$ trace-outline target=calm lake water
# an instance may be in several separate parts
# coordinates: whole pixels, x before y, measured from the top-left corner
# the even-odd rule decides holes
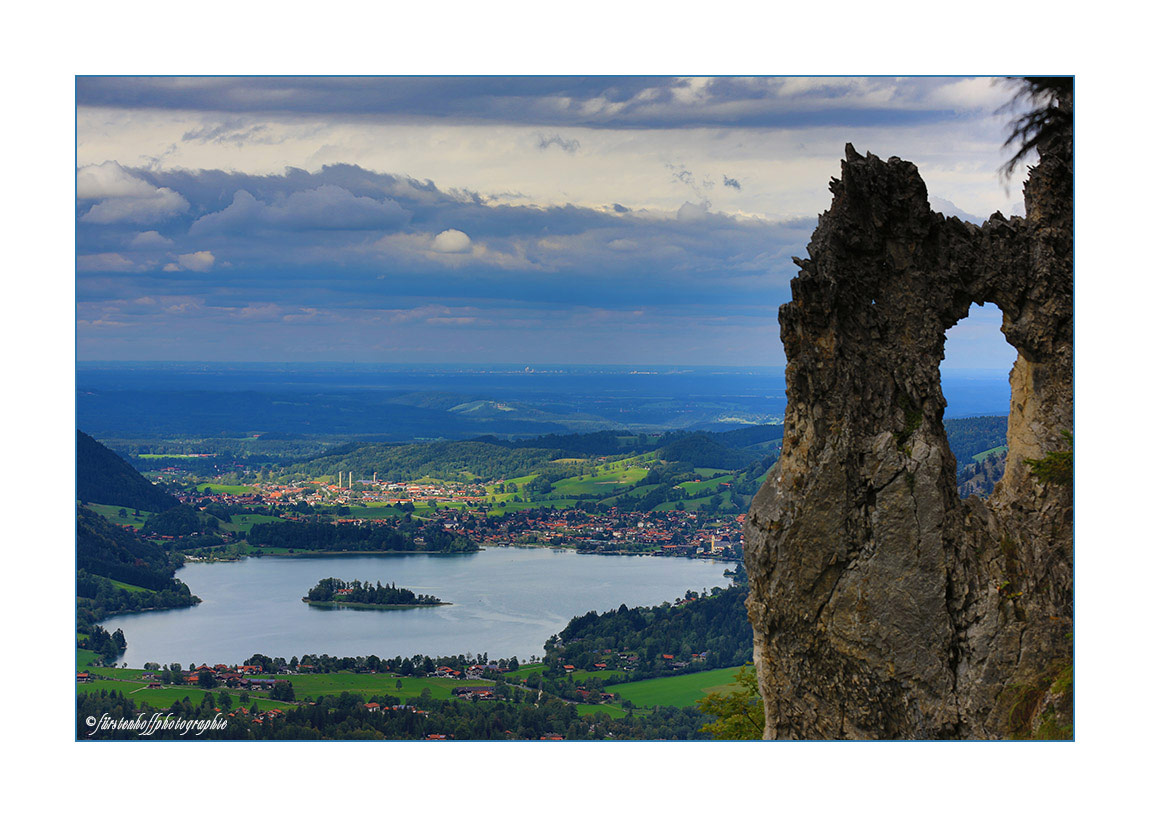
[[[260,557],[233,563],[188,564],[176,574],[203,603],[188,609],[120,615],[101,623],[110,632],[122,627],[129,647],[121,660],[136,668],[151,660],[160,663],[239,663],[256,652],[275,657],[314,655],[395,657],[422,654],[431,656],[487,653],[490,658],[542,655],[544,642],[575,616],[593,609],[602,612],[620,606],[652,605],[674,600],[686,591],[728,586],[722,572],[732,564],[695,559],[593,555],[538,548],[491,548],[477,553],[451,556],[407,555],[288,558]],[[401,610],[322,609],[305,604],[300,599],[322,578],[388,582],[453,603],[449,606]]]

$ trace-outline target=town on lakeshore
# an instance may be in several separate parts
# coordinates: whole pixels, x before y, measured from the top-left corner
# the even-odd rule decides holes
[[[273,516],[288,522],[304,522],[324,514],[330,516],[329,524],[340,526],[390,525],[405,513],[415,513],[425,521],[470,537],[479,546],[544,546],[572,548],[580,552],[643,554],[741,560],[744,513],[717,514],[683,509],[624,511],[615,506],[593,510],[577,507],[492,508],[492,498],[507,496],[505,480],[473,484],[445,482],[387,482],[375,478],[361,479],[339,473],[335,483],[319,480],[234,485],[204,484],[200,489],[172,491],[181,501],[205,510],[209,505],[225,510],[236,518]],[[163,478],[172,479],[182,476],[178,467],[163,468]],[[240,533],[220,533],[227,542],[239,540]],[[211,559],[211,554],[185,556],[188,561]],[[716,483],[718,490],[730,489],[729,480]],[[707,482],[697,475],[692,484]]]

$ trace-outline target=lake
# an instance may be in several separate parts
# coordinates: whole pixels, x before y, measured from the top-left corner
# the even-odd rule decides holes
[[[194,664],[237,663],[256,653],[289,659],[309,654],[340,657],[376,655],[382,658],[420,654],[435,656],[488,653],[489,658],[542,656],[544,641],[561,630],[573,616],[592,610],[603,612],[619,606],[655,605],[681,597],[686,590],[700,591],[730,585],[723,572],[734,564],[695,559],[581,554],[563,550],[510,547],[459,555],[400,554],[376,556],[263,557],[234,562],[188,564],[176,574],[203,602],[193,608],[121,615],[100,623],[109,632],[122,627],[129,646],[120,661],[139,668],[146,662]],[[310,588],[325,577],[390,583],[452,603],[447,606],[399,610],[320,609],[300,601]]]

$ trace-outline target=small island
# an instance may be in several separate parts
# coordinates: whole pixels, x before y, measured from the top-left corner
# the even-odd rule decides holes
[[[386,584],[356,581],[348,582],[330,577],[322,580],[301,600],[311,605],[325,607],[346,607],[368,609],[399,609],[430,606],[440,606],[450,604],[430,595],[417,594],[408,589],[397,587],[393,584]]]

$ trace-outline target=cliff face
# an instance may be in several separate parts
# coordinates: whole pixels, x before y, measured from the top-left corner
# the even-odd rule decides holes
[[[1039,484],[1024,461],[1067,447],[1060,432],[1073,429],[1072,241],[1072,146],[1068,138],[1046,143],[1025,187],[1027,218],[994,216],[980,228],[930,211],[925,186],[913,163],[859,155],[849,144],[830,210],[822,215],[792,288],[793,301],[780,308],[781,333],[787,356],[787,408],[782,457],[752,504],[746,523],[746,567],[752,583],[748,607],[755,634],[755,655],[769,738],[1002,738],[1029,729],[1035,709],[1058,703],[1047,694],[1053,678],[1070,665],[1072,620],[1072,487]],[[946,333],[978,302],[1001,307],[1005,337],[1020,353],[1011,375],[1012,394],[1005,473],[989,500],[959,498],[952,455],[945,436],[939,369]]]

